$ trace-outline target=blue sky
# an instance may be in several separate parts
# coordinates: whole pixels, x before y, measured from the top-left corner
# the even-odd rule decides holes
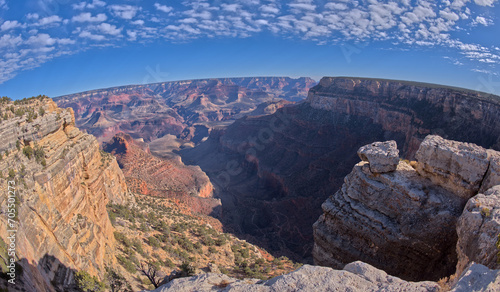
[[[440,1],[420,0],[358,1],[294,0],[288,1],[270,0],[202,1],[139,1],[131,0],[109,1],[30,0],[24,1],[0,0],[0,94],[18,98],[41,94],[55,96],[105,87],[175,80],[222,77],[265,76],[308,76],[317,80],[323,76],[354,76],[387,78],[429,82],[462,87],[500,94],[500,28],[498,0],[458,0]]]

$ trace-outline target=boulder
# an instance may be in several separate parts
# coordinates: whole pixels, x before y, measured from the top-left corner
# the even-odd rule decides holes
[[[450,292],[463,292],[476,291],[493,292],[500,291],[500,270],[490,270],[485,266],[480,264],[472,263],[468,268],[461,276],[455,285],[451,288]]]
[[[436,184],[445,187],[466,200],[478,192],[489,166],[488,154],[486,149],[471,143],[467,143],[447,140],[435,135],[428,135],[421,144],[416,154],[417,166],[417,170],[419,174],[432,180]]]
[[[380,142],[375,142],[371,144],[363,146],[359,149],[357,153],[361,160],[370,162],[369,163],[370,170],[374,173],[385,173],[395,171],[399,162],[399,150],[397,149],[397,145],[395,141],[391,140],[392,141]]]

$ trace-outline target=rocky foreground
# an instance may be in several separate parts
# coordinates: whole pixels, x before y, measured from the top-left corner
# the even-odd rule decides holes
[[[375,143],[361,148],[358,153],[364,161],[358,163],[347,177],[342,188],[323,204],[323,214],[314,225],[315,243],[313,253],[316,264],[340,268],[354,260],[362,260],[401,278],[416,280],[427,279],[437,280],[453,273],[457,269],[460,274],[470,261],[476,261],[492,268],[500,268],[497,263],[497,243],[500,227],[495,220],[500,203],[498,199],[500,184],[499,170],[500,152],[485,149],[474,144],[446,140],[438,136],[427,136],[416,153],[416,161],[399,161],[395,142]]]
[[[177,279],[151,292],[225,291],[240,292],[252,291],[265,292],[277,291],[282,292],[317,291],[352,291],[373,292],[377,291],[392,292],[408,291],[415,292],[427,292],[449,291],[453,292],[478,291],[497,291],[500,287],[500,270],[490,270],[481,264],[471,264],[458,280],[451,286],[444,286],[437,283],[428,281],[422,282],[408,282],[392,276],[365,263],[357,261],[346,265],[343,270],[334,270],[330,268],[306,265],[291,273],[265,281],[254,279],[247,279],[241,280],[228,277],[222,274],[209,273],[187,278]]]

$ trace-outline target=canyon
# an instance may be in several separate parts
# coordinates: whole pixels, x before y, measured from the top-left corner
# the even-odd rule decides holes
[[[447,139],[475,143],[486,148],[500,150],[500,97],[462,89],[413,82],[362,78],[336,77],[325,77],[314,87],[310,89],[307,99],[301,103],[281,108],[271,115],[249,116],[239,119],[226,128],[212,131],[207,141],[193,148],[187,148],[180,151],[183,161],[187,164],[199,165],[206,172],[222,202],[222,212],[226,228],[278,254],[283,254],[301,262],[312,263],[313,233],[311,227],[321,214],[321,204],[342,186],[344,178],[358,161],[357,148],[375,141],[395,140],[400,150],[400,157],[413,160],[421,142],[428,134],[435,134]]]
[[[174,280],[158,288],[153,292],[184,291],[288,291],[496,291],[500,288],[499,244],[500,240],[500,187],[499,164],[500,152],[485,149],[475,144],[446,140],[436,135],[429,135],[422,142],[416,154],[416,161],[400,160],[396,142],[392,141],[370,143],[360,148],[357,153],[362,161],[356,164],[338,192],[327,199],[323,206],[324,213],[313,226],[315,239],[313,255],[317,266],[305,265],[293,272],[264,281],[256,279],[238,279],[215,273],[210,273]],[[408,278],[428,278],[436,281],[409,281]],[[395,273],[405,278],[394,277]],[[454,180],[462,184],[452,184]],[[324,266],[334,266],[335,270]]]
[[[119,132],[124,132],[135,138],[141,138],[148,142],[169,134],[197,142],[202,140],[212,128],[227,125],[236,119],[256,110],[269,112],[280,107],[282,103],[288,101],[292,102],[299,101],[306,97],[309,89],[317,83],[313,80],[306,77],[294,79],[287,77],[253,77],[249,78],[227,78],[192,80],[165,82],[150,84],[125,86],[84,92],[54,98],[55,102],[62,108],[71,107],[75,111],[76,125],[80,128],[97,137],[100,142],[107,141]],[[262,103],[269,103],[265,108],[256,108]]]
[[[499,231],[500,137],[500,97],[464,89],[404,81],[343,77],[325,77],[317,84],[310,78],[258,77],[195,80],[128,86],[91,91],[50,99],[42,96],[18,101],[1,100],[0,147],[1,192],[7,194],[7,180],[15,180],[19,191],[19,248],[22,289],[45,291],[69,291],[75,288],[75,271],[85,271],[101,280],[108,267],[115,267],[136,290],[151,289],[132,267],[148,262],[159,266],[165,285],[157,291],[188,291],[193,283],[205,288],[231,291],[281,289],[288,283],[307,289],[316,285],[320,276],[334,279],[320,284],[333,289],[356,285],[368,291],[408,289],[436,292],[444,284],[451,290],[478,284],[485,288],[497,287],[499,281],[496,244]],[[191,262],[198,275],[194,278],[176,279],[173,271]],[[0,220],[0,231],[7,233],[7,223],[4,215]],[[226,275],[209,273],[218,271],[212,261],[218,262]],[[2,196],[1,214],[6,214],[6,196]],[[0,248],[0,260],[8,259]]]

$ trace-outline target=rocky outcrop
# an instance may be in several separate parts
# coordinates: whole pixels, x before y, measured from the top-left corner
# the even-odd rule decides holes
[[[462,272],[471,261],[480,263],[491,269],[500,269],[499,257],[500,237],[500,184],[486,191],[484,194],[479,194],[470,199],[458,221],[457,228],[458,239],[457,248],[458,258],[457,271]]]
[[[293,272],[265,281],[260,281],[256,279],[246,279],[240,280],[229,277],[223,274],[202,274],[194,277],[177,279],[153,291],[156,292],[168,292],[173,291],[177,292],[190,291],[231,291],[235,292],[240,291],[281,291],[285,292],[300,291],[361,291],[365,292],[372,291],[439,291],[438,284],[431,282],[407,282],[395,277],[389,276],[383,271],[377,269],[363,262],[355,262],[346,266],[342,271],[334,270],[330,268],[306,265]]]
[[[500,270],[490,270],[485,266],[480,264],[476,264],[472,263],[461,275],[457,282],[451,287],[450,292],[475,291],[485,291],[492,292],[500,290]]]
[[[129,135],[124,133],[116,134],[111,141],[103,144],[103,149],[115,155],[119,164],[122,169],[128,185],[131,191],[140,194],[174,199],[184,203],[184,205],[189,206],[191,212],[198,213],[220,217],[220,200],[213,198],[213,187],[207,175],[197,166],[188,166],[184,165],[179,157],[175,157],[172,152],[169,157],[162,158],[152,155],[148,144],[134,139]]]
[[[428,136],[421,145],[416,154],[417,164],[417,170],[419,174],[433,181],[434,184],[444,187],[466,200],[478,192],[484,179],[490,163],[487,150],[474,144],[446,140],[438,136]]]
[[[475,143],[485,148],[500,150],[500,98],[486,94],[436,85],[390,80],[338,77],[324,77],[319,84],[311,89],[307,98],[303,103],[278,109],[273,115],[246,118],[238,120],[223,131],[212,131],[208,140],[195,148],[181,152],[186,163],[199,165],[207,173],[223,203],[223,217],[227,219],[226,226],[253,239],[276,253],[283,253],[292,258],[308,263],[312,250],[313,234],[310,227],[321,214],[321,204],[341,187],[345,177],[359,160],[356,150],[375,141],[394,140],[399,145],[400,157],[413,160],[422,140],[429,134],[438,134],[447,139]]]
[[[378,164],[379,160],[370,160],[358,163],[347,177],[341,189],[327,200],[322,206],[324,213],[314,225],[315,244],[313,254],[317,264],[340,268],[351,261],[362,260],[384,270],[390,274],[413,280],[431,279],[436,280],[454,273],[457,259],[455,249],[457,240],[456,227],[457,221],[467,200],[480,189],[481,183],[486,175],[489,162],[486,149],[473,144],[446,140],[440,137],[429,135],[422,143],[416,155],[417,161],[409,163],[400,160],[395,171],[383,173],[373,172],[371,165],[372,161]],[[358,152],[363,153],[371,152],[383,157],[384,152],[389,156],[393,151],[386,143],[374,143],[363,147]],[[478,222],[470,224],[467,230],[473,230],[479,228]],[[472,210],[475,203],[468,202],[468,208]],[[476,239],[475,232],[471,232],[470,237]],[[482,256],[466,260],[465,264]],[[458,235],[462,236],[468,231],[464,231]],[[464,248],[471,254],[470,249]]]
[[[399,162],[399,150],[397,149],[397,145],[395,141],[389,141],[385,142],[375,142],[369,145],[364,146],[359,149],[357,153],[360,158],[364,161],[369,162],[370,171],[373,173],[383,173],[395,171]]]
[[[7,180],[16,180],[17,208],[19,223],[16,244],[18,263],[24,271],[18,283],[28,291],[45,291],[66,290],[73,280],[72,270],[85,270],[94,275],[103,275],[105,265],[115,263],[113,252],[115,241],[113,235],[113,229],[106,211],[106,204],[111,201],[124,202],[128,200],[125,179],[115,159],[108,154],[101,152],[97,140],[92,136],[76,129],[72,109],[59,109],[51,99],[39,99],[14,104],[2,105],[3,108],[10,105],[20,109],[26,110],[26,114],[12,115],[2,123],[0,136],[7,141],[8,155],[2,153],[3,158],[0,162],[0,168],[2,175],[0,187],[1,194],[0,203],[2,216],[0,218],[0,232],[7,235]],[[28,115],[29,108],[42,109],[38,116]]]
[[[100,142],[107,141],[120,132],[124,132],[135,138],[142,138],[147,142],[163,136],[169,134],[188,139],[202,135],[198,140],[208,135],[203,129],[196,129],[202,125],[210,129],[216,126],[224,126],[241,117],[254,111],[271,113],[282,106],[278,101],[298,101],[305,98],[309,89],[317,83],[313,80],[305,77],[294,79],[286,77],[252,77],[250,78],[229,78],[175,81],[141,85],[124,86],[90,91],[58,97],[54,99],[60,107],[72,107],[75,111],[77,125],[97,137]],[[265,107],[257,108],[260,103],[268,103]]]

